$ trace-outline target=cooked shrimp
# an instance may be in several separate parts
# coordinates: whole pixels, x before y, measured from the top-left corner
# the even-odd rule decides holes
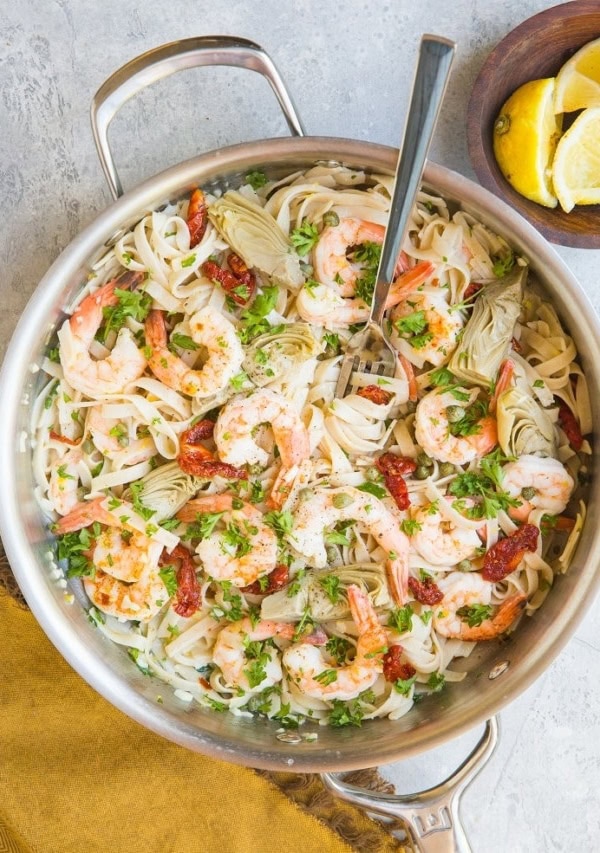
[[[120,393],[143,374],[147,363],[142,351],[137,347],[132,332],[126,326],[120,329],[114,346],[106,358],[93,361],[89,350],[103,319],[103,309],[117,304],[119,300],[114,289],[126,287],[142,278],[142,273],[129,273],[119,279],[111,281],[82,300],[71,317],[66,321],[58,332],[60,360],[66,380],[75,389],[90,397]]]
[[[453,435],[450,431],[449,410],[465,409],[473,404],[479,392],[476,388],[469,392],[464,389],[456,389],[469,394],[469,400],[460,403],[453,392],[434,390],[421,399],[417,406],[415,418],[415,435],[418,443],[428,455],[439,461],[463,465],[490,452],[497,443],[497,423],[494,417],[488,416],[482,417],[477,423],[478,431],[470,435]]]
[[[514,462],[510,462],[503,467],[502,487],[510,496],[521,500],[521,506],[509,509],[509,513],[515,520],[525,521],[533,509],[540,509],[550,514],[559,514],[566,508],[575,485],[573,479],[560,461],[551,457],[544,458],[532,455],[523,455]]]
[[[385,232],[384,226],[356,218],[342,218],[338,225],[324,227],[313,252],[313,263],[317,280],[337,292],[342,296],[353,296],[355,283],[361,272],[360,264],[351,262],[347,256],[348,250],[361,244],[370,243],[382,244]]]
[[[97,536],[92,552],[92,562],[97,569],[119,580],[129,583],[137,581],[143,576],[156,569],[163,547],[160,543],[151,540],[143,534],[137,531],[128,531],[123,535],[124,531],[117,527],[108,527]]]
[[[93,577],[83,577],[84,587],[91,601],[103,612],[120,619],[131,619],[145,622],[152,618],[169,599],[166,588],[159,574],[158,565],[163,546],[137,531],[121,527],[112,515],[101,506],[104,497],[78,504],[55,525],[54,529],[59,535],[80,530],[96,522],[108,527],[95,536],[90,548],[90,559],[95,569]]]
[[[130,438],[128,427],[117,419],[102,417],[102,406],[94,406],[89,409],[86,421],[86,427],[90,432],[95,446],[102,454],[115,463],[119,463],[123,465],[133,465],[147,460],[156,454],[156,448],[152,437]]]
[[[303,320],[321,325],[349,325],[366,322],[370,312],[369,306],[359,297],[345,298],[328,286],[321,284],[300,289],[296,302],[296,307]],[[386,303],[387,309],[394,306],[427,280],[436,269],[430,261],[422,261],[400,275],[393,284]]]
[[[209,397],[226,387],[231,379],[239,372],[244,358],[244,352],[234,326],[212,306],[206,306],[194,314],[189,321],[192,340],[200,347],[204,347],[208,353],[208,358],[199,370],[192,368],[181,358],[169,350],[164,312],[156,310],[151,311],[145,323],[146,342],[152,351],[148,364],[155,376],[167,386],[187,395],[202,398]]]
[[[103,497],[91,501],[79,503],[54,526],[55,533],[61,534],[78,531],[97,522],[106,528],[95,535],[90,551],[91,559],[96,569],[125,582],[135,582],[150,570],[156,570],[164,546],[134,529],[128,528],[126,524],[121,525],[115,518],[102,507]]]
[[[71,448],[61,457],[52,464],[49,479],[49,494],[54,508],[59,515],[65,516],[75,507],[78,502],[79,474],[78,464],[81,458],[81,450],[77,448]]]
[[[281,468],[271,491],[271,502],[273,506],[280,506],[291,488],[298,473],[300,464],[310,457],[310,445],[308,432],[299,414],[283,395],[268,389],[261,389],[246,397],[237,397],[227,403],[220,412],[214,430],[214,437],[220,459],[234,466],[258,464],[264,467],[269,461],[269,454],[257,444],[254,436],[255,430],[260,424],[270,424],[281,459]]]
[[[421,526],[410,538],[411,544],[423,558],[433,565],[450,567],[472,556],[475,550],[482,545],[476,530],[457,527],[450,521],[444,517],[440,511],[432,504],[418,508],[412,515],[413,519]]]
[[[346,701],[354,698],[361,692],[370,688],[383,671],[383,656],[387,650],[388,640],[385,628],[380,624],[373,606],[366,593],[355,585],[349,585],[348,596],[352,617],[358,629],[358,639],[355,656],[350,664],[340,667],[333,666],[324,658],[321,650],[313,645],[305,643],[294,644],[283,651],[283,663],[288,675],[302,693],[313,698],[329,701],[336,699]]]
[[[494,584],[483,579],[479,573],[452,572],[438,581],[438,586],[444,594],[442,602],[434,608],[433,627],[441,636],[475,642],[494,639],[506,631],[513,623],[524,607],[527,599],[525,594],[516,594],[503,601],[497,608],[495,614],[491,616],[493,608],[490,604]],[[480,622],[469,626],[469,618],[473,623]]]
[[[103,612],[116,618],[146,622],[153,618],[167,602],[169,598],[166,588],[157,570],[148,571],[141,576],[139,580],[132,583],[126,583],[101,570],[96,570],[94,577],[84,577],[83,582],[86,593],[92,602]]]
[[[255,689],[263,690],[276,684],[282,680],[282,671],[278,651],[273,645],[254,646],[253,659],[249,657],[250,643],[257,644],[276,636],[288,639],[292,639],[295,629],[293,624],[268,621],[260,621],[255,625],[246,617],[241,620],[225,626],[218,634],[213,651],[213,661],[220,669],[227,686],[248,691]]]
[[[198,515],[209,513],[223,513],[223,520],[227,525],[224,531],[215,530],[200,541],[196,550],[210,576],[219,581],[229,581],[236,587],[245,587],[272,571],[277,564],[278,548],[277,537],[273,530],[265,524],[262,513],[251,504],[243,502],[229,494],[206,495],[189,501],[176,515],[179,520],[188,523],[195,521]]]
[[[411,357],[417,366],[422,367],[425,362],[438,366],[446,362],[457,345],[457,338],[464,325],[464,321],[459,311],[452,311],[447,301],[445,289],[429,287],[414,293],[399,303],[391,314],[393,329],[391,339],[393,344],[397,345],[398,340],[404,340],[411,349]],[[412,337],[404,337],[404,330],[414,333]]]
[[[388,554],[387,568],[389,585],[396,601],[403,604],[407,594],[409,540],[399,528],[398,519],[379,499],[352,487],[333,489],[317,488],[300,502],[294,514],[294,525],[288,539],[295,549],[309,560],[317,569],[328,565],[324,539],[324,531],[339,522],[352,520],[365,527]]]
[[[75,532],[91,525],[95,522],[111,526],[115,526],[115,518],[106,510],[101,506],[105,499],[102,495],[90,501],[85,501],[77,503],[72,509],[53,526],[53,532],[59,535]]]

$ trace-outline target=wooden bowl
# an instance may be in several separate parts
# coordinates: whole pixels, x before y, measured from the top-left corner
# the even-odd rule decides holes
[[[516,89],[527,81],[555,76],[563,64],[584,44],[600,37],[600,3],[596,0],[578,0],[550,8],[526,20],[507,35],[490,54],[477,77],[469,102],[467,122],[468,148],[473,167],[481,184],[514,207],[550,241],[561,245],[582,248],[600,248],[600,205],[577,206],[567,214],[559,206],[553,209],[544,207],[524,198],[513,189],[503,176],[496,162],[493,151],[493,126],[503,104]],[[577,114],[565,114],[565,126],[571,122],[569,117]]]

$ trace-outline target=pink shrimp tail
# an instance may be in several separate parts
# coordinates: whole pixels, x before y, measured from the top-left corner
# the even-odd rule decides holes
[[[418,390],[417,382],[412,363],[402,354],[398,354],[399,361],[404,371],[408,383],[409,399],[412,402],[417,402]]]
[[[54,532],[60,535],[71,532],[75,532],[89,526],[95,522],[111,525],[115,524],[114,518],[102,507],[103,497],[99,497],[91,501],[78,503],[69,513],[61,518],[54,526]]]
[[[514,375],[515,365],[510,359],[506,359],[501,366],[493,395],[490,401],[489,410],[491,412],[495,412],[498,400],[502,393],[508,389],[512,382]]]
[[[429,261],[421,261],[412,268],[401,274],[395,281],[392,286],[385,308],[389,309],[405,299],[429,278],[435,272],[435,265]]]

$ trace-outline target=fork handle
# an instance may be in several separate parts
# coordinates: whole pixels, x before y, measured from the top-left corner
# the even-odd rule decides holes
[[[438,36],[424,35],[421,42],[418,62],[399,160],[391,203],[390,214],[383,244],[369,322],[381,327],[388,294],[394,279],[394,272],[401,245],[416,198],[430,144],[447,84],[456,46],[454,42]]]

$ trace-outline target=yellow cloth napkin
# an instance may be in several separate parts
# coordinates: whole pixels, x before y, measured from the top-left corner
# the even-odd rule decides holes
[[[350,817],[354,839],[351,847],[336,833],[292,802],[270,780],[251,770],[216,761],[184,749],[152,733],[122,714],[91,689],[66,663],[39,628],[32,615],[0,590],[0,624],[3,630],[0,651],[0,850],[28,853],[212,853],[348,853],[352,850],[399,851],[398,843],[378,825],[350,806],[336,807],[336,828],[344,810]]]

